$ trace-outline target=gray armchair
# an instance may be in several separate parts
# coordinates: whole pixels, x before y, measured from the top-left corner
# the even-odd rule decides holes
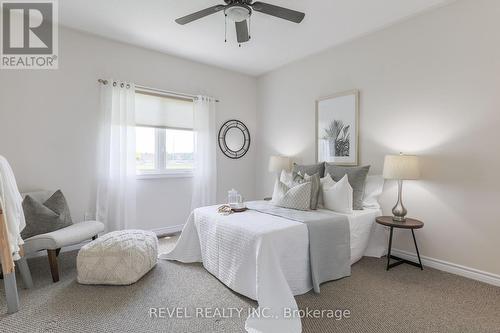
[[[87,240],[93,239],[97,238],[99,233],[103,232],[105,228],[103,223],[96,221],[86,221],[75,223],[67,227],[48,233],[37,235],[24,240],[24,250],[27,255],[40,251],[47,251],[48,259],[51,271],[53,282],[59,281],[59,272],[57,258],[61,248],[79,244]],[[36,191],[36,192],[23,193],[23,197],[29,195],[36,200],[42,202],[46,201],[53,193],[53,191]]]

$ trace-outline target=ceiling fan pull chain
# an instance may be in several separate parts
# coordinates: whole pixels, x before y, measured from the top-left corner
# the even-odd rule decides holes
[[[248,26],[249,24],[249,36],[248,38],[250,41],[251,37],[251,15],[248,19],[249,23]]]
[[[227,43],[227,14],[223,14],[225,15],[225,43]]]

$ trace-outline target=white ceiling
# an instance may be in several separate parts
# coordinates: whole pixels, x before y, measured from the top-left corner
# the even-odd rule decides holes
[[[397,22],[430,8],[450,2],[450,0],[263,0],[266,2],[305,12],[306,16],[300,25],[256,12],[253,13],[251,23],[251,41],[239,48],[236,42],[234,23],[228,22],[228,42],[224,44],[224,14],[220,12],[183,26],[176,24],[174,19],[217,4],[222,4],[223,0],[72,0],[59,1],[60,7],[60,21],[62,25],[143,47],[252,75],[259,75],[298,59]]]

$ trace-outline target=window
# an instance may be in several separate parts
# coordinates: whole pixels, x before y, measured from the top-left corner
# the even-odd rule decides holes
[[[136,166],[138,175],[185,175],[191,173],[193,168],[194,141],[193,124],[193,101],[189,99],[179,98],[156,93],[139,90],[136,93]]]

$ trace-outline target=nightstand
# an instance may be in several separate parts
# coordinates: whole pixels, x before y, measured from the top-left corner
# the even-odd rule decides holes
[[[387,265],[386,270],[388,271],[389,269],[404,263],[412,265],[418,267],[423,270],[416,239],[414,232],[414,229],[419,229],[423,228],[424,224],[423,222],[412,218],[408,218],[403,222],[394,221],[391,216],[382,216],[376,218],[376,222],[380,224],[385,226],[390,227],[390,234],[387,257]],[[391,254],[392,243],[393,233],[394,228],[407,229],[411,230],[418,259],[418,263],[397,257]],[[393,263],[390,263],[391,258],[397,261]]]

